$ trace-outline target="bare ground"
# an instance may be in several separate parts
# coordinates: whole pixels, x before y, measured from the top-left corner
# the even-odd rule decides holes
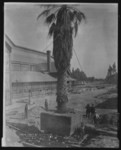
[[[115,85],[94,84],[93,84],[90,84],[82,86],[74,87],[69,94],[69,98],[68,107],[74,108],[75,110],[85,114],[85,108],[86,104],[90,104],[92,103],[96,105],[96,109],[99,114],[107,117],[104,117],[102,121],[106,123],[100,123],[100,128],[111,131],[115,130],[117,133],[117,124],[118,120],[117,109],[117,89]],[[82,144],[82,147],[101,147],[99,148],[106,147],[115,147],[115,148],[119,147],[119,141],[117,137],[109,136],[108,134],[106,135],[101,135],[103,134],[96,135],[92,133],[91,133],[87,140]],[[31,109],[30,110],[29,116],[31,119],[38,115],[44,105],[44,101],[46,97],[47,98],[49,103],[49,109],[56,109],[56,96],[53,94],[49,94],[45,97],[44,95],[38,98],[32,98],[32,99],[38,107],[34,107]],[[23,112],[24,108],[17,108],[12,111],[8,111],[7,116],[6,114],[6,119],[10,120],[12,120],[12,118],[10,119],[10,116],[14,116],[13,117],[13,122],[15,122],[15,118],[19,118],[19,122],[23,116]],[[12,134],[9,134],[9,133],[11,129],[7,129],[8,131],[7,133],[8,139],[13,139],[13,143],[17,145],[16,138],[13,138],[14,136],[14,134],[12,138],[11,137]],[[18,146],[21,145],[20,141],[19,143],[18,141]],[[110,124],[111,120],[112,117],[112,125]],[[41,106],[41,109],[39,109],[39,106]],[[90,122],[87,122],[92,124],[91,120]],[[9,144],[7,145],[10,145],[10,141]],[[15,136],[15,137],[16,137],[16,133]]]

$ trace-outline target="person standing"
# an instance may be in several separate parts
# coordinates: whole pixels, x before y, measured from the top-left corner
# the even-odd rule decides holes
[[[84,137],[85,133],[85,126],[83,122],[81,124],[81,139]]]
[[[29,90],[29,104],[31,103],[31,99],[30,101],[31,95],[31,90]]]
[[[92,119],[95,114],[95,108],[94,104],[92,104],[90,109],[91,113],[91,114]]]
[[[90,114],[90,105],[88,103],[85,108],[86,108],[86,117],[89,118]]]
[[[26,102],[25,109],[25,117],[27,120],[28,116],[28,104]]]
[[[48,111],[48,102],[46,98],[45,101],[45,110]]]

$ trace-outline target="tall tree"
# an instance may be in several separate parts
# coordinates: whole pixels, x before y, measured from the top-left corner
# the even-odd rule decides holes
[[[55,66],[57,70],[58,75],[57,88],[57,99],[56,97],[58,111],[63,112],[67,111],[66,110],[66,103],[68,102],[67,89],[67,73],[70,68],[70,61],[72,57],[73,41],[73,34],[77,35],[78,30],[78,26],[81,22],[83,18],[85,21],[85,15],[72,5],[48,5],[47,7],[45,6],[46,9],[37,17],[40,18],[41,16],[45,16],[46,17],[45,21],[49,26],[49,35],[52,36],[53,36],[53,54],[54,58]]]
[[[109,76],[109,78],[112,74],[112,70],[113,70],[111,65],[109,65],[109,70],[108,68]]]
[[[116,66],[115,61],[113,65],[112,66],[112,70],[114,75],[116,72]]]
[[[84,80],[88,79],[87,78],[86,74],[82,71],[79,70],[79,68],[75,69],[76,70],[72,69],[72,71],[71,76],[76,79],[80,81]]]

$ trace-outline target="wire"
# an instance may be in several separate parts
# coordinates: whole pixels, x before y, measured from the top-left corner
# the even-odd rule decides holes
[[[79,65],[80,69],[83,71],[82,67],[79,60],[77,55],[75,49],[73,48],[75,55]],[[50,45],[54,42],[53,41],[49,43],[42,51],[45,51],[48,47]],[[58,36],[53,40],[55,41],[56,40]]]
[[[82,67],[78,58],[76,52],[74,48],[73,48],[75,55],[79,65],[81,70],[83,71]]]
[[[48,46],[50,46],[51,45],[53,41],[49,43],[42,51],[43,51],[47,50]]]
[[[48,47],[50,45],[53,43],[53,40],[52,41],[41,51],[45,51]],[[59,35],[57,35],[57,36],[54,40],[55,41]]]

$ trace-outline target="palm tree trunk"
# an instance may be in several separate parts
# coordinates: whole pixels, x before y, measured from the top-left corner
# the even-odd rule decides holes
[[[63,72],[64,73],[60,72],[62,73],[58,72],[57,90],[57,99],[56,97],[57,104],[57,108],[58,112],[62,113],[66,112],[67,107],[66,109],[66,103],[68,102],[67,89],[67,71]]]

